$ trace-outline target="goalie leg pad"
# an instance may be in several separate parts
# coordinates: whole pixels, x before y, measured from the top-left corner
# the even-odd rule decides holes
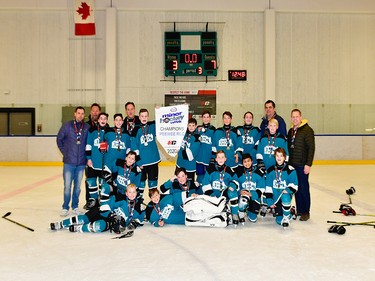
[[[192,212],[193,212],[197,214],[203,213],[212,214],[216,214],[222,212],[225,207],[226,202],[226,198],[224,196],[218,197],[220,198],[215,197],[211,197],[206,195],[199,195],[196,197],[190,197],[185,200],[183,209],[185,213]]]
[[[188,226],[196,226],[217,227],[226,227],[228,224],[227,219],[227,214],[226,212],[222,212],[218,214],[204,214],[206,213],[195,214],[194,212],[190,212],[186,214],[185,225]]]

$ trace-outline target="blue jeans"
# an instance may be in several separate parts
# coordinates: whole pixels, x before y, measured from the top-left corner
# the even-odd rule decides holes
[[[304,173],[304,166],[293,166],[295,169],[297,173],[298,181],[298,190],[295,195],[296,206],[297,208],[297,213],[300,214],[309,213],[310,211],[311,200],[310,193],[309,176]]]
[[[72,206],[71,204],[72,209],[78,208],[79,200],[80,193],[81,191],[80,187],[84,172],[85,166],[86,165],[80,165],[80,166],[68,164],[64,163],[63,169],[64,191],[64,202],[62,206],[63,209],[65,209],[69,210],[69,205],[71,198],[72,200]],[[72,193],[72,182],[73,184],[73,196]]]

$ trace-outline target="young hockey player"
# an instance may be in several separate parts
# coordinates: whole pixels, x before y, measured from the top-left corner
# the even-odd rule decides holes
[[[173,195],[173,203],[176,209],[181,209],[185,200],[189,197],[193,196],[194,197],[198,195],[199,188],[199,184],[187,179],[187,173],[185,168],[177,168],[175,171],[174,176],[163,184],[160,188],[161,193],[165,195]]]
[[[101,192],[100,200],[102,201],[108,199],[111,194],[125,195],[126,187],[131,183],[135,184],[137,188],[137,199],[141,199],[143,194],[143,189],[140,188],[141,174],[141,170],[135,163],[136,153],[130,150],[127,154],[125,159],[119,159],[111,166],[105,168],[104,175],[105,182],[103,184]]]
[[[123,117],[121,113],[114,114],[114,127],[107,129],[103,139],[108,143],[108,151],[105,158],[105,165],[110,166],[114,164],[117,159],[124,159],[127,153],[130,149],[130,137],[126,131],[122,126],[123,122]]]
[[[266,170],[276,164],[274,154],[275,149],[279,147],[284,149],[286,151],[286,155],[288,155],[288,146],[287,142],[286,137],[277,131],[278,127],[278,121],[275,119],[270,119],[268,126],[268,130],[261,138],[256,146],[257,153],[256,156],[258,167]]]
[[[198,126],[197,129],[199,136],[200,145],[199,152],[196,158],[196,168],[197,182],[201,183],[211,160],[212,156],[212,137],[215,131],[215,127],[210,124],[211,120],[211,112],[207,110],[202,113],[202,125]]]
[[[187,172],[188,179],[193,181],[195,180],[196,162],[195,158],[198,154],[200,146],[199,137],[200,136],[196,134],[197,122],[195,118],[190,118],[188,121],[188,127],[178,152],[176,166],[177,168],[184,167]]]
[[[151,200],[148,204],[145,210],[145,214],[146,218],[150,223],[156,227],[162,227],[166,224],[185,224],[185,214],[182,209],[178,208],[176,209],[173,205],[173,195],[160,195],[159,189],[155,188],[149,191],[149,196]]]
[[[241,148],[242,154],[243,154],[247,153],[251,155],[252,159],[256,159],[256,150],[254,149],[255,145],[261,137],[259,128],[252,125],[253,119],[253,114],[249,111],[244,114],[244,125],[240,126],[237,127],[238,142],[238,146]],[[242,160],[240,156],[239,161],[239,163],[242,163]]]
[[[250,154],[246,153],[242,155],[242,162],[243,166],[239,166],[236,170],[237,175],[239,184],[239,219],[241,223],[245,223],[245,214],[247,210],[248,219],[252,222],[256,222],[257,218],[260,208],[260,198],[265,190],[265,181],[264,174],[261,170],[254,167],[252,158]]]
[[[106,131],[108,118],[108,114],[101,112],[98,117],[98,126],[90,128],[86,146],[86,154],[88,170],[87,173],[87,180],[90,198],[86,208],[91,208],[97,203],[99,191],[99,187],[102,181],[105,162],[105,155],[107,151],[108,144],[104,141],[104,135]]]
[[[215,196],[216,197],[225,196],[229,202],[232,215],[233,222],[236,226],[239,222],[238,209],[238,180],[236,175],[232,168],[226,165],[226,156],[224,151],[220,150],[216,153],[215,163],[211,163],[207,170],[202,183],[202,190],[205,195]]]
[[[115,196],[111,196],[111,200],[100,206],[101,207],[96,206],[90,209],[86,214],[72,217],[64,220],[60,222],[52,223],[50,225],[51,230],[68,229],[72,232],[103,232],[109,230],[116,232],[114,233],[123,234],[128,233],[134,230],[143,220],[143,213],[140,205],[136,200],[136,185],[130,184],[127,188],[125,200],[116,201]]]
[[[213,136],[213,141],[212,151],[215,155],[217,151],[221,150],[224,151],[227,160],[226,165],[232,168],[238,167],[238,160],[239,154],[237,142],[238,142],[238,138],[236,130],[232,125],[231,127],[232,115],[230,111],[226,111],[222,114],[223,122],[223,127],[217,128]]]
[[[293,167],[285,163],[286,159],[286,151],[282,148],[277,148],[275,151],[276,165],[275,165],[268,169],[266,179],[266,188],[265,195],[267,199],[268,204],[271,208],[275,210],[276,218],[276,223],[281,225],[285,227],[289,226],[289,222],[292,215],[291,212],[291,203],[293,194],[295,194],[298,189],[298,181],[296,172]]]
[[[141,190],[144,190],[146,184],[146,180],[148,180],[148,185],[149,189],[156,188],[158,184],[158,172],[159,174],[158,164],[160,161],[160,157],[156,141],[156,134],[155,121],[148,122],[149,114],[147,109],[141,109],[139,112],[139,116],[141,124],[134,129],[131,138],[131,150],[135,152],[138,156],[140,158],[137,164],[142,170],[141,182],[140,186]]]

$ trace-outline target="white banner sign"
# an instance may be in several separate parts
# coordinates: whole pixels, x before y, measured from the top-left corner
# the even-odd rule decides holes
[[[168,155],[175,157],[177,154],[187,129],[188,122],[189,116],[188,117],[189,108],[187,104],[171,106],[156,108],[155,111],[156,133],[157,140],[160,144],[164,148]]]

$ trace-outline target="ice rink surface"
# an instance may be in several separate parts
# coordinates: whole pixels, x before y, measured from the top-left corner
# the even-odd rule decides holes
[[[8,218],[33,228],[34,233],[4,219],[0,219],[0,280],[165,280],[365,280],[375,280],[375,228],[371,226],[347,226],[345,235],[328,233],[327,220],[356,222],[375,221],[375,216],[346,216],[331,212],[339,209],[340,204],[350,202],[345,190],[354,185],[356,192],[352,197],[352,206],[358,214],[375,214],[375,194],[374,179],[375,165],[317,165],[312,167],[310,179],[312,199],[311,219],[305,223],[294,219],[288,228],[284,229],[276,224],[271,214],[264,218],[260,217],[256,223],[246,222],[244,226],[232,227],[219,229],[199,227],[171,226],[156,228],[147,223],[142,227],[136,229],[133,237],[119,240],[113,233],[71,233],[67,230],[53,231],[49,230],[49,223],[59,221],[63,196],[62,167],[0,166],[0,174],[2,182],[0,193],[0,215],[12,212]],[[159,186],[172,176],[174,167],[170,166],[160,166]],[[84,188],[81,197],[80,208],[84,203]]]

